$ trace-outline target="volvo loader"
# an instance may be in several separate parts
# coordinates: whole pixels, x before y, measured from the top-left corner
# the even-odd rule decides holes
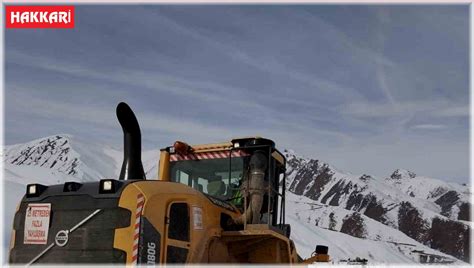
[[[15,214],[8,262],[18,264],[75,263],[111,263],[134,264],[191,263],[309,263],[315,261],[328,261],[327,247],[319,246],[311,258],[303,261],[298,255],[294,244],[290,237],[290,226],[285,223],[285,157],[276,149],[273,140],[257,137],[234,139],[227,142],[192,146],[180,141],[160,150],[158,179],[146,180],[141,160],[141,137],[139,125],[133,112],[127,104],[121,102],[115,111],[124,133],[124,158],[119,179],[105,179],[95,182],[68,182],[56,185],[29,184]]]

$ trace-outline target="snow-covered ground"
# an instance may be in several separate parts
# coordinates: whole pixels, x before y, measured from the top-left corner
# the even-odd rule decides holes
[[[341,260],[354,259],[357,257],[366,259],[371,263],[389,263],[396,264],[419,263],[419,256],[411,252],[414,250],[421,250],[427,253],[432,254],[440,255],[450,259],[455,259],[450,256],[439,252],[419,243],[398,230],[389,227],[369,218],[364,220],[368,232],[364,239],[351,236],[328,228],[329,222],[329,217],[316,217],[320,210],[325,211],[323,210],[329,206],[318,203],[308,198],[299,196],[286,192],[286,219],[287,223],[291,224],[291,238],[295,241],[298,252],[304,258],[309,257],[314,250],[316,244],[325,245],[329,247],[329,253],[333,262],[338,264]],[[343,218],[351,212],[343,209],[339,209],[336,213],[336,217]],[[316,218],[321,219],[316,227],[313,219]],[[339,230],[341,226],[335,226],[334,229]],[[459,260],[457,264],[463,264]],[[327,210],[333,212],[335,210]]]

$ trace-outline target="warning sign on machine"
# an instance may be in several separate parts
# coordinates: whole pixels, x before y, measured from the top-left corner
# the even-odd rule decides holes
[[[40,203],[42,204],[29,204],[26,210],[25,222],[24,239],[24,244],[47,244],[49,226],[50,220],[51,204]]]

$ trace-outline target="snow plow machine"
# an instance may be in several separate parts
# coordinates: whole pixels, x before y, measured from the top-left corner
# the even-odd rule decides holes
[[[133,112],[127,104],[121,102],[115,111],[124,133],[124,158],[119,179],[105,179],[95,182],[68,182],[56,185],[29,184],[15,214],[8,261],[12,264],[86,263],[151,265],[169,263],[192,263],[196,264],[211,263],[305,264],[329,261],[328,247],[318,245],[312,256],[305,260],[300,258],[290,237],[290,226],[285,223],[285,157],[276,149],[273,141],[258,137],[234,139],[229,142],[191,146],[179,140],[172,145],[160,150],[158,179],[146,180],[141,158],[141,135],[138,122]]]

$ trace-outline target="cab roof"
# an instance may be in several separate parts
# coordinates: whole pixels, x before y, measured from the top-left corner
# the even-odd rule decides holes
[[[246,137],[243,137],[231,139],[230,141],[215,143],[202,144],[198,144],[190,145],[194,153],[210,152],[215,151],[230,150],[234,148],[242,147],[246,146],[250,146],[269,145],[273,149],[272,156],[279,162],[284,166],[286,162],[284,156],[275,148],[275,144],[273,140],[268,139],[258,136],[250,136]]]

